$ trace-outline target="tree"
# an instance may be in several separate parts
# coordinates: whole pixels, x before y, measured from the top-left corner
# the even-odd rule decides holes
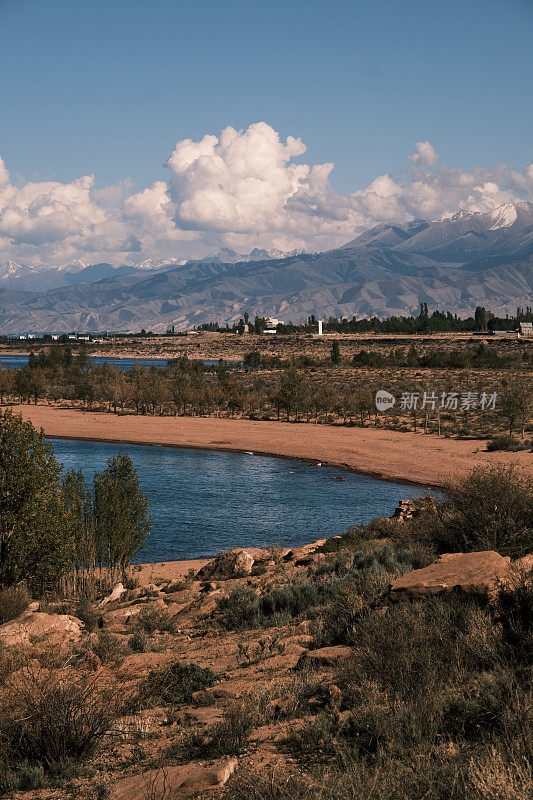
[[[506,386],[500,396],[500,408],[502,416],[507,420],[509,428],[509,435],[511,437],[516,426],[522,426],[522,435],[524,435],[525,422],[528,416],[532,403],[530,386],[524,381],[516,380]]]
[[[251,370],[260,368],[261,362],[261,356],[260,352],[256,350],[252,350],[244,354],[243,361],[243,367],[247,370]]]
[[[12,585],[24,579],[32,578],[43,585],[60,577],[70,568],[72,561],[72,542],[63,503],[60,478],[61,469],[55,459],[52,446],[46,442],[42,430],[38,433],[30,423],[7,410],[0,413],[0,587]]]
[[[334,340],[332,344],[331,351],[330,355],[332,364],[336,365],[340,364],[341,359],[340,348],[338,341]]]
[[[128,456],[120,454],[108,460],[106,469],[101,473],[97,473],[94,478],[93,511],[96,538],[99,550],[99,561],[106,564],[112,572],[125,570],[130,561],[144,545],[151,526],[151,519],[148,514],[149,500],[141,490],[137,472]]]
[[[482,331],[486,330],[487,324],[487,312],[485,308],[478,306],[475,310],[475,316],[474,314],[477,330]]]

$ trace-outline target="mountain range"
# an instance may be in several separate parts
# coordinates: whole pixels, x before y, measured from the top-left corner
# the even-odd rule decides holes
[[[297,321],[313,314],[319,318],[416,314],[421,302],[462,316],[472,314],[477,305],[483,305],[499,315],[515,312],[517,306],[533,305],[533,203],[506,204],[486,213],[462,212],[442,221],[415,220],[404,224],[379,224],[339,248],[321,253],[298,252],[281,257],[274,251],[254,251],[246,257],[224,249],[203,259],[184,263],[174,260],[113,267],[108,264],[84,265],[79,263],[59,269],[40,270],[11,263],[0,265],[0,331],[6,333],[114,330],[127,332],[145,329],[163,333],[171,324],[179,331],[213,320],[222,324],[236,322],[244,313]]]

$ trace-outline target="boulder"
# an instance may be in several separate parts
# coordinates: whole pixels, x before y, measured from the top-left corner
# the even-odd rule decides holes
[[[215,762],[210,766],[199,766],[191,764],[176,766],[170,766],[152,770],[117,781],[111,793],[110,800],[144,800],[148,797],[163,797],[167,800],[181,800],[204,791],[224,786],[235,770],[238,763],[236,757]]]
[[[122,583],[118,583],[114,588],[112,592],[100,602],[99,606],[102,607],[112,602],[118,601],[123,594],[126,590]]]
[[[316,541],[298,548],[290,549],[283,557],[283,561],[288,562],[297,561],[306,558],[317,550],[317,548],[323,545],[328,540],[324,539],[316,540]]]
[[[222,686],[213,686],[206,689],[193,692],[192,697],[193,702],[199,705],[206,705],[214,702],[217,700],[228,700],[237,698],[239,696],[239,692],[235,689]]]
[[[60,644],[79,640],[81,636],[81,629],[85,626],[82,621],[70,615],[48,614],[41,612],[26,612],[17,619],[0,625],[0,644],[7,647],[29,645],[38,640],[46,640],[47,644]]]
[[[102,615],[102,627],[108,630],[120,630],[134,622],[140,613],[145,610],[167,611],[167,605],[159,598],[148,603],[135,603],[107,612]]]
[[[390,598],[394,600],[405,598],[437,595],[455,590],[471,593],[494,595],[502,584],[508,584],[512,579],[512,570],[509,557],[503,557],[494,551],[483,551],[471,553],[455,553],[443,554],[432,564],[427,567],[408,572],[393,582],[390,587]]]
[[[237,549],[229,552],[222,553],[215,559],[202,567],[197,574],[196,578],[203,581],[220,580],[224,580],[239,577],[245,574],[250,575],[255,558],[248,550]]]
[[[353,655],[352,649],[348,647],[339,645],[321,648],[311,651],[305,651],[300,657],[296,668],[311,667],[317,667],[322,666],[327,667],[336,666],[342,663],[348,659]]]

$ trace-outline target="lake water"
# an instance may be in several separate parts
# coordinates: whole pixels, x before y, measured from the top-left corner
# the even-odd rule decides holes
[[[92,356],[91,359],[96,365],[107,364],[114,365],[119,369],[126,372],[136,366],[149,366],[164,367],[167,363],[167,359],[155,358],[126,358],[102,356]],[[0,354],[0,362],[3,368],[8,369],[19,369],[28,363],[28,355],[22,354]],[[216,366],[219,362],[215,360],[203,359],[204,366]],[[239,365],[241,362],[230,362],[234,365]]]
[[[111,364],[124,371],[130,370],[134,366],[149,366],[154,365],[161,367],[167,365],[167,359],[147,358],[124,358],[102,357],[92,357],[92,361],[96,364],[102,364],[106,363]],[[28,356],[24,354],[0,354],[0,362],[3,368],[18,369],[25,366],[28,362]]]
[[[151,562],[209,557],[236,546],[262,546],[278,543],[284,546],[299,546],[319,538],[341,534],[349,527],[377,516],[390,516],[401,499],[428,493],[424,488],[397,484],[329,467],[320,467],[303,462],[244,454],[193,449],[51,439],[59,462],[67,468],[82,469],[88,481],[106,466],[106,461],[120,452],[129,455],[138,472],[142,488],[150,498],[153,523],[147,546],[138,560]]]

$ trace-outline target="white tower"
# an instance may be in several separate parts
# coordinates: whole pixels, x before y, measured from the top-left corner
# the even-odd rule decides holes
[[[318,334],[319,336],[323,335],[323,320],[319,320],[318,323]]]

